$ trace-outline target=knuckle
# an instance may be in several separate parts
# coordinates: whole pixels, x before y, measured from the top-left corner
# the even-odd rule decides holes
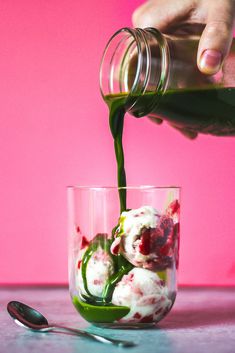
[[[229,35],[232,30],[232,28],[231,24],[227,21],[213,20],[215,21],[210,21],[207,26],[207,33],[213,35],[219,35],[225,37]]]
[[[217,20],[219,21],[211,21],[206,27],[206,31],[207,35],[211,37],[215,37],[219,36],[221,38],[228,38],[230,35],[232,30],[232,26],[227,22]]]
[[[137,8],[133,13],[132,16],[132,22],[135,26],[138,22],[139,12]]]

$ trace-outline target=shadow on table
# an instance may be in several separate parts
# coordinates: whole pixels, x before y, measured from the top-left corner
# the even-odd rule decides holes
[[[190,309],[176,309],[165,318],[162,322],[157,325],[158,328],[163,329],[191,328],[194,328],[202,326],[224,324],[231,324],[231,323],[235,324],[235,307],[229,307],[226,303],[223,305],[221,304],[213,308],[211,307],[206,308],[205,306],[201,307],[193,307]]]

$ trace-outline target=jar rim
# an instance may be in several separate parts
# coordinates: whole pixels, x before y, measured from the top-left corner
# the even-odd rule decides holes
[[[139,28],[135,28],[123,27],[114,33],[109,40],[103,53],[100,65],[100,74],[99,78],[101,95],[105,101],[105,96],[126,94],[126,111],[132,112],[135,107],[138,100],[147,90],[151,67],[151,52],[149,47],[148,38],[149,34],[155,40],[160,50],[160,57],[161,69],[158,81],[156,84],[156,89],[150,91],[158,94],[151,103],[147,113],[145,111],[138,114],[138,117],[149,114],[153,107],[157,105],[162,96],[165,92],[168,83],[169,75],[169,65],[170,55],[167,41],[164,35],[156,28],[148,27],[143,29]],[[117,45],[112,53],[110,62],[108,68],[109,75],[108,90],[109,91],[105,92],[104,81],[104,66],[106,57],[109,53],[110,47],[114,39],[123,32],[129,33],[132,38],[137,50],[137,62],[135,76],[131,88],[127,91],[122,91],[122,86],[119,81],[120,92],[112,92],[113,86],[113,75],[111,78],[111,73],[114,69],[110,67],[115,57],[117,49],[123,42],[131,37],[123,37]],[[147,64],[144,73],[145,77],[144,82],[139,85],[143,67],[143,47],[146,52],[146,60]],[[129,47],[127,51],[131,48]]]

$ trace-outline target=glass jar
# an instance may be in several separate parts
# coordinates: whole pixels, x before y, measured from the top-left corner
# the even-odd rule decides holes
[[[107,103],[110,96],[125,97],[125,110],[136,117],[148,116],[157,122],[165,120],[178,129],[190,131],[192,136],[198,132],[224,136],[235,136],[235,41],[233,41],[230,53],[227,57],[220,71],[214,75],[206,75],[201,73],[197,66],[197,50],[200,36],[177,36],[161,34],[156,28],[135,29],[122,28],[113,35],[106,46],[102,59],[100,70],[100,87],[103,97]]]
[[[70,294],[74,305],[82,317],[89,322],[105,327],[146,327],[151,326],[162,319],[171,309],[175,300],[177,288],[177,273],[179,254],[179,235],[180,189],[176,187],[159,188],[148,186],[126,187],[128,210],[120,214],[118,188],[114,187],[68,187],[69,218],[69,280]]]

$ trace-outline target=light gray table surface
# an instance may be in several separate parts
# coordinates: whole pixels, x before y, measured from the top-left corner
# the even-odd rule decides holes
[[[131,330],[98,328],[87,323],[80,317],[71,303],[67,288],[13,288],[0,288],[0,353],[31,353],[36,352],[55,353],[109,353],[126,351],[140,353],[209,353],[235,353],[235,288],[180,288],[176,302],[170,314],[153,329]],[[39,310],[47,317],[49,322],[59,323],[73,327],[86,329],[91,332],[98,333],[116,338],[134,340],[138,345],[133,348],[121,348],[90,341],[84,338],[61,333],[38,333],[30,331],[16,325],[5,309],[9,300],[22,301]]]

